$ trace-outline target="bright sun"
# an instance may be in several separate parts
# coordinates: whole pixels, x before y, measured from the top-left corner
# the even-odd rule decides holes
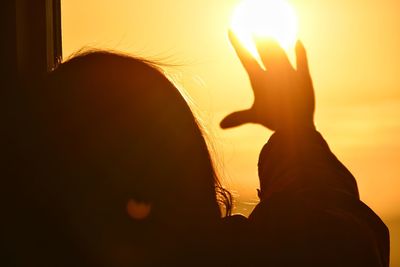
[[[272,38],[278,41],[281,46],[287,50],[293,47],[297,39],[298,28],[297,17],[293,8],[284,0],[243,0],[236,8],[233,14],[231,26],[233,31],[246,48],[256,57],[259,57],[253,41],[253,37],[265,37]]]

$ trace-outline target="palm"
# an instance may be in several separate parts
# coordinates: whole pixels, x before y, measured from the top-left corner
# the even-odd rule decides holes
[[[254,96],[254,103],[250,109],[233,113],[227,116],[221,123],[221,128],[228,128],[238,126],[245,123],[259,123],[272,130],[285,129],[292,129],[296,127],[313,127],[314,97],[312,84],[308,69],[307,61],[305,51],[303,47],[299,42],[297,45],[297,71],[292,67],[284,51],[276,42],[268,41],[263,41],[257,42],[257,47],[263,63],[267,70],[263,70],[256,61],[240,44],[234,35],[230,34],[231,42],[247,72],[248,72]]]

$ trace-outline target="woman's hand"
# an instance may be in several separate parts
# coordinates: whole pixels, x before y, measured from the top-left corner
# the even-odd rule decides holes
[[[298,131],[304,129],[314,129],[313,115],[315,106],[313,86],[309,71],[306,53],[305,49],[299,40],[296,45],[297,69],[293,68],[284,50],[275,41],[262,39],[256,41],[256,46],[261,59],[266,69],[262,69],[257,62],[252,56],[240,43],[234,34],[231,31],[229,34],[230,40],[240,60],[247,72],[249,76],[254,95],[254,103],[250,109],[232,113],[223,119],[220,125],[224,129],[238,126],[247,123],[257,123],[275,131]]]

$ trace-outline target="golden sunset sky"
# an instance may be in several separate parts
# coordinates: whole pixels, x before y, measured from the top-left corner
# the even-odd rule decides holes
[[[384,219],[390,228],[392,241],[392,266],[400,266],[400,262],[395,254],[399,251],[400,223],[400,6],[399,0],[288,0],[297,13],[299,25],[299,37],[308,49],[309,62],[316,92],[316,126],[324,136],[339,159],[347,166],[357,179],[362,200]],[[230,112],[250,107],[252,100],[251,89],[246,75],[226,37],[233,11],[240,0],[88,0],[62,0],[63,48],[64,59],[83,47],[110,49],[178,65],[166,70],[192,100],[194,108],[201,118],[213,147],[214,158],[224,184],[237,196],[237,212],[248,214],[257,201],[256,191],[258,187],[257,168],[258,153],[272,133],[258,125],[247,125],[224,131],[219,128],[219,121]]]

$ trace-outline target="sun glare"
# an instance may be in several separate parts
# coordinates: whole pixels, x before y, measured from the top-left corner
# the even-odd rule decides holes
[[[253,41],[254,37],[263,37],[272,38],[279,42],[282,47],[287,50],[293,48],[297,38],[298,26],[296,13],[292,7],[284,0],[245,0],[240,2],[233,13],[231,26],[233,31],[246,48],[256,57],[259,57]]]

